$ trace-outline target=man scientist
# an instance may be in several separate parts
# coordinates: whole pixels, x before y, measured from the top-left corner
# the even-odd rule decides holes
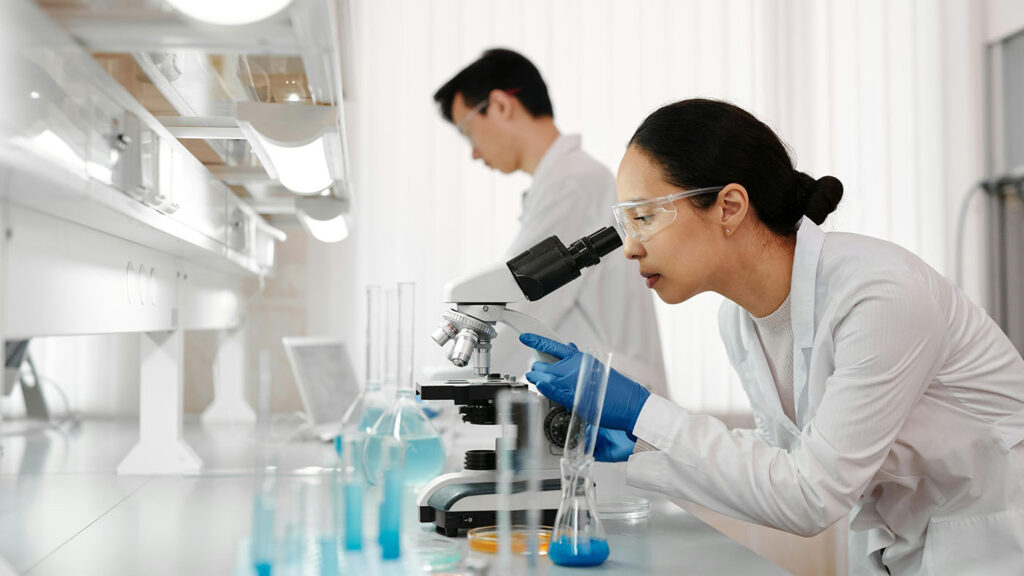
[[[454,125],[472,146],[472,158],[481,160],[489,167],[510,175],[520,170],[533,178],[530,186],[523,194],[519,230],[505,256],[510,259],[553,234],[567,244],[612,223],[609,208],[616,200],[615,179],[608,169],[582,150],[580,135],[563,135],[555,125],[553,108],[545,83],[536,67],[522,55],[509,49],[490,49],[455,75],[433,95],[443,117]],[[608,258],[599,265],[583,271],[582,277],[539,301],[517,303],[512,307],[543,322],[563,338],[584,347],[613,352],[613,367],[643,383],[655,394],[667,394],[667,386],[653,300],[639,279],[636,264],[625,259]],[[532,357],[514,338],[496,338],[492,352],[493,365],[509,372],[529,369]]]

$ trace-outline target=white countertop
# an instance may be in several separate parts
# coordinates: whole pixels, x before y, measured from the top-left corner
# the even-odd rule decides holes
[[[0,461],[0,554],[21,574],[233,574],[240,543],[248,537],[259,450],[252,427],[204,427],[194,420],[185,422],[185,439],[208,465],[200,476],[119,476],[114,472],[121,457],[136,440],[137,426],[134,421],[87,420],[74,430],[11,434],[17,423],[5,422],[4,453]],[[612,556],[598,568],[569,569],[541,561],[541,573],[556,575],[585,571],[624,574],[716,574],[774,575],[787,573],[663,498],[649,494],[653,512],[645,521],[605,521]],[[303,468],[331,464],[334,450],[325,443],[295,439],[279,445],[277,462],[282,487],[303,482]],[[621,465],[599,465],[595,473],[600,495],[635,492],[624,484]],[[407,574],[408,566],[375,562],[379,573]],[[464,553],[469,564],[485,563],[490,557]],[[469,551],[465,538],[458,539],[465,553]]]

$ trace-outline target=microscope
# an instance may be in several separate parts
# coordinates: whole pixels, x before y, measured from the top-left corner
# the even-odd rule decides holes
[[[472,362],[476,378],[418,385],[422,400],[453,400],[465,423],[477,425],[494,425],[498,423],[496,400],[499,393],[506,390],[532,394],[528,383],[513,376],[491,371],[491,342],[499,335],[494,326],[502,322],[517,333],[531,332],[560,341],[558,335],[541,322],[507,306],[524,299],[535,302],[580,276],[582,269],[599,263],[600,259],[623,244],[614,228],[606,227],[571,244],[568,248],[555,236],[551,236],[507,262],[449,282],[444,289],[445,302],[453,305],[431,337],[440,346],[452,345],[447,356],[454,365],[461,368]],[[424,487],[417,501],[421,523],[435,523],[436,531],[452,538],[462,530],[495,524],[498,506],[497,489],[497,450],[484,449],[466,451],[463,471],[439,476]],[[542,397],[544,439],[540,467],[540,497],[527,503],[524,495],[514,494],[509,506],[512,523],[522,522],[528,507],[540,508],[542,524],[553,525],[561,497],[560,460],[571,417],[568,411]],[[537,355],[547,362],[556,360],[546,355]],[[512,423],[518,423],[517,414],[511,414]]]

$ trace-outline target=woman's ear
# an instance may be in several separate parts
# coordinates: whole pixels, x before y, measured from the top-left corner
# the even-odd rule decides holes
[[[744,221],[749,209],[749,198],[746,190],[742,185],[731,183],[723,188],[719,193],[717,202],[720,224],[724,236],[730,236],[736,232]]]

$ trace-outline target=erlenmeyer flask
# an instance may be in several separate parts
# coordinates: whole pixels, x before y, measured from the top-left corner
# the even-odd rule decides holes
[[[547,553],[555,564],[566,566],[592,566],[601,564],[607,559],[609,552],[606,535],[598,514],[591,473],[594,460],[593,456],[610,367],[611,355],[600,354],[601,362],[591,354],[583,354],[564,453],[561,460],[562,480],[562,497]]]
[[[404,480],[407,485],[419,488],[441,473],[444,465],[445,455],[443,444],[438,433],[415,399],[413,379],[414,295],[415,285],[411,283],[400,283],[398,289],[398,320],[397,324],[398,344],[398,385],[395,400],[387,411],[377,420],[368,437],[364,451],[364,466],[368,482],[379,485],[381,478],[381,452],[384,438],[390,437],[399,440],[404,448],[405,458]]]
[[[383,351],[386,345],[384,333],[385,318],[380,286],[371,285],[367,287],[366,366],[366,376],[364,388],[350,406],[343,417],[341,434],[359,433],[368,434],[380,416],[387,410],[389,403],[386,393],[382,390],[383,370]]]

